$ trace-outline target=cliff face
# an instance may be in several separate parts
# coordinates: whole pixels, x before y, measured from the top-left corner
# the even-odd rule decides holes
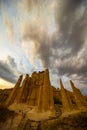
[[[48,69],[44,70],[46,71],[38,72],[33,72],[31,76],[30,77],[27,73],[24,80],[22,74],[19,78],[13,89],[4,90],[0,90],[0,129],[3,130],[52,130],[83,130],[83,126],[85,130],[87,130],[87,99],[81,93],[79,89],[77,89],[72,81],[70,81],[72,88],[73,92],[71,92],[64,88],[64,86],[62,82],[62,80],[60,80],[60,89],[57,89],[51,85],[49,73]]]

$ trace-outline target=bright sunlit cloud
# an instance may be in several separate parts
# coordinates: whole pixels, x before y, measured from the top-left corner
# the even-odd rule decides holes
[[[0,78],[0,89],[10,88],[14,87],[14,84],[11,83],[7,81]]]

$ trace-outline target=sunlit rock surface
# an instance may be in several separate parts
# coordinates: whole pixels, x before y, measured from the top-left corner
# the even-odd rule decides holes
[[[7,129],[16,130],[65,130],[76,130],[74,129],[81,130],[87,130],[87,96],[83,96],[80,91],[81,90],[77,89],[72,81],[70,81],[73,92],[71,92],[68,90],[64,88],[64,84],[63,84],[61,79],[60,81],[60,89],[56,89],[55,87],[51,85],[49,71],[47,68],[45,71],[39,72],[33,72],[31,76],[27,74],[24,78],[23,78],[22,74],[19,78],[13,89],[1,90],[0,91],[0,98],[3,100],[0,100],[0,126],[1,130],[9,130]]]

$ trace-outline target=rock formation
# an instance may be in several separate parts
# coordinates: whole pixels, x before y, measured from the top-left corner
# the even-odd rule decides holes
[[[62,80],[60,80],[60,88],[62,89],[57,89],[51,85],[50,81],[49,72],[47,68],[45,71],[39,72],[33,72],[31,76],[27,74],[23,80],[22,79],[23,76],[21,75],[18,80],[15,86],[12,90],[7,99],[5,102],[5,106],[12,110],[16,111],[15,109],[17,108],[19,112],[21,109],[22,113],[24,108],[24,113],[26,110],[31,118],[33,114],[34,115],[37,117],[38,115],[40,116],[38,117],[43,116],[38,114],[44,113],[50,115],[48,116],[52,116],[56,114],[54,113],[60,114],[61,112],[64,113],[73,111],[75,108],[75,110],[82,109],[87,109],[87,101],[85,97],[81,94],[80,90],[75,87],[73,82],[71,81],[70,81],[73,91],[74,92],[71,92],[64,88],[64,86],[62,82]],[[23,108],[23,109],[21,108],[22,106]],[[59,106],[56,105],[58,104]],[[54,103],[55,101],[55,105]]]
[[[87,109],[87,102],[81,93],[81,91],[75,87],[74,83],[71,81],[70,82],[73,92],[73,94],[75,98],[76,104],[79,110],[80,109]]]
[[[35,111],[40,113],[50,111],[51,113],[55,113],[54,105],[53,92],[53,87],[51,85],[49,77],[49,72],[46,68],[46,70],[38,73],[36,72],[32,73],[31,77],[30,78],[28,74],[26,74],[26,75],[22,83],[22,85],[21,83],[22,79],[22,77],[21,75],[18,81],[8,98],[6,102],[6,106],[8,106],[15,103],[17,104],[21,103],[25,104],[24,103],[28,105],[28,106],[35,107]],[[20,85],[21,84],[21,88],[20,86],[19,88]]]
[[[73,107],[72,104],[71,100],[67,91],[64,87],[61,79],[60,80],[60,84],[61,90],[62,102],[63,112],[70,111],[71,111]]]
[[[18,80],[14,88],[10,94],[7,100],[6,101],[5,106],[7,106],[11,105],[14,101],[16,97],[16,95],[22,80],[22,75],[21,75]]]
[[[49,75],[49,71],[47,70],[45,70],[43,74],[43,84],[40,89],[39,92],[38,108],[38,110],[44,112],[44,111],[48,111],[49,110],[54,111],[54,106],[53,93],[53,89],[50,82]]]
[[[28,86],[27,87],[28,83],[28,80],[29,76],[30,75],[26,74],[25,79],[23,81],[22,85],[20,89],[20,92],[18,94],[18,98],[16,99],[17,101],[17,103],[21,102],[23,102],[21,103],[26,102],[27,95],[26,90],[28,93],[28,88],[27,90]]]
[[[38,73],[34,72],[34,74],[33,72],[29,82],[30,86],[29,84],[29,92],[27,100],[27,103],[31,106],[37,106],[38,98],[38,94],[39,96],[38,92],[39,94],[40,83],[38,83],[43,81],[39,79],[40,77],[40,73]],[[39,80],[40,80],[40,81],[39,82]]]

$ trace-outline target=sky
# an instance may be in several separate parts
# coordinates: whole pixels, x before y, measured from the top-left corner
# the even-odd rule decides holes
[[[0,84],[7,88],[13,86],[16,82],[20,74],[26,74],[26,73],[30,74],[34,71],[41,71],[47,68],[49,69],[51,82],[55,87],[59,87],[59,79],[62,78],[64,84],[67,89],[71,89],[69,81],[71,79],[75,84],[81,90],[83,94],[87,94],[87,51],[86,53],[87,47],[87,1],[85,0],[0,0]]]

